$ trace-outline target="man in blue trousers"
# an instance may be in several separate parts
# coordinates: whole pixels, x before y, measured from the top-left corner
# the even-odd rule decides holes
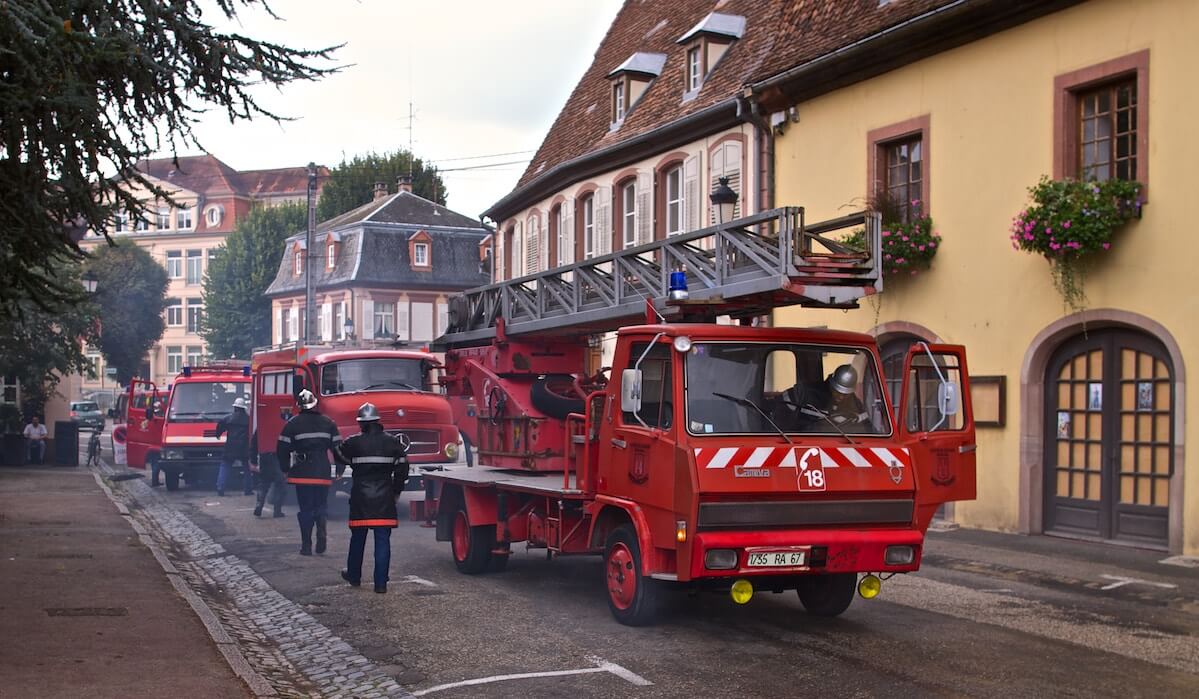
[[[278,439],[276,455],[280,469],[286,474],[288,483],[295,485],[299,510],[297,514],[301,536],[301,555],[313,555],[312,531],[315,524],[317,534],[315,550],[318,554],[324,553],[327,545],[327,497],[332,478],[332,469],[329,454],[341,441],[336,425],[331,419],[317,412],[317,398],[309,389],[302,389],[297,396],[297,403],[302,410],[285,424]]]

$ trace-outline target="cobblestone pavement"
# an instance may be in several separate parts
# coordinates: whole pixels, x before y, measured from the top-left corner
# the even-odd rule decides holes
[[[168,559],[194,592],[215,612],[228,635],[235,640],[245,658],[279,695],[292,697],[309,696],[368,699],[412,696],[391,677],[298,605],[275,590],[245,562],[233,555],[140,479],[109,482],[115,497],[127,507],[131,516],[166,553]],[[101,475],[111,477],[115,472],[105,465]]]

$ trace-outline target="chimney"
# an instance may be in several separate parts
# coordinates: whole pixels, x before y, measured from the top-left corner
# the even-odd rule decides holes
[[[400,175],[397,179],[398,192],[412,192],[412,178],[406,175]]]
[[[387,196],[388,196],[388,192],[385,183],[381,182],[376,182],[374,185],[374,200],[378,200]]]

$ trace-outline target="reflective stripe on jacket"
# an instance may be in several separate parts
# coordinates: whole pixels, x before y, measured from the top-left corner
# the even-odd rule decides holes
[[[329,418],[313,410],[303,410],[286,423],[278,439],[276,453],[280,469],[286,474],[288,482],[299,485],[329,485],[332,481],[332,468],[329,456],[331,450],[340,444],[341,439],[335,423]]]
[[[382,431],[377,425],[368,431],[349,438],[340,447],[341,458],[353,468],[353,479],[350,497],[349,527],[398,527],[398,517],[395,499],[402,491],[408,474],[408,461],[404,450],[398,440]]]

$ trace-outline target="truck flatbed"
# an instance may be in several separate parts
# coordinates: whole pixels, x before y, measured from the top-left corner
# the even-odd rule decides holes
[[[563,472],[533,472],[461,466],[449,466],[443,469],[422,473],[427,478],[452,482],[470,487],[491,486],[504,490],[524,492],[533,494],[555,496],[565,499],[584,499],[585,493],[577,488],[576,476],[572,473],[569,478],[569,487],[564,487]]]

